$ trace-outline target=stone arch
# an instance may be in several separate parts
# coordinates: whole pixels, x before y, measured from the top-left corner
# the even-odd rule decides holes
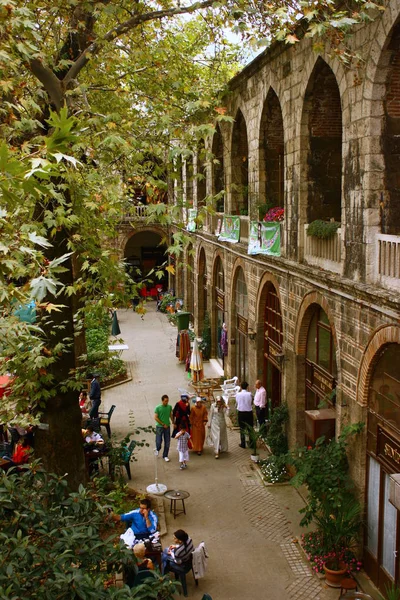
[[[317,219],[327,219],[332,218],[340,223],[342,212],[342,130],[342,108],[340,90],[334,72],[328,64],[320,56],[315,63],[305,90],[301,119],[300,142],[301,146],[300,157],[302,168],[300,217],[303,223],[309,223]]]
[[[206,252],[204,247],[200,246],[198,250],[197,259],[197,294],[198,316],[198,326],[201,332],[203,326],[205,314],[208,309],[208,284]]]
[[[285,150],[285,141],[283,119],[281,104],[277,95],[274,89],[270,87],[264,102],[260,122],[258,145],[259,159],[258,163],[259,165],[260,198],[266,198],[272,206],[284,207],[285,177],[284,164]]]
[[[227,296],[225,292],[226,288],[226,272],[223,253],[217,248],[214,253],[212,261],[211,273],[211,291],[212,291],[210,316],[211,318],[211,327],[212,355],[217,357],[223,367],[225,363],[225,359],[218,350],[221,337],[222,327],[222,323],[226,321],[227,311],[226,298]],[[219,285],[217,293],[217,270],[220,263],[223,273],[223,289]],[[222,300],[224,302],[223,310],[219,307]]]
[[[229,337],[234,340],[234,347],[229,354],[231,369],[240,380],[248,376],[248,338],[246,330],[242,328],[243,323],[247,328],[248,320],[248,292],[249,288],[248,279],[246,276],[246,266],[242,258],[237,258],[232,269],[230,300],[230,314]],[[239,273],[242,272],[246,288],[247,306],[247,315],[244,313],[240,319],[237,313],[236,302],[236,291]]]
[[[131,238],[139,233],[144,232],[151,232],[156,234],[160,236],[161,240],[165,240],[167,244],[167,234],[165,230],[160,226],[153,225],[151,226],[136,226],[133,230],[130,226],[128,230],[120,232],[117,242],[117,247],[120,252],[123,255],[125,248],[128,242]]]
[[[272,284],[275,289],[278,296],[281,307],[282,309],[282,301],[280,288],[280,284],[278,280],[273,273],[264,273],[262,277],[259,282],[257,293],[256,302],[256,319],[257,335],[259,332],[260,323],[262,326],[263,312],[263,307],[265,306],[267,289],[267,284]],[[283,320],[283,327],[284,329],[286,324]],[[283,330],[284,338],[285,340],[285,330]]]
[[[363,407],[368,407],[369,392],[369,388],[373,371],[378,360],[380,351],[386,346],[391,343],[395,343],[400,344],[400,326],[394,325],[384,325],[375,331],[370,338],[362,357],[359,369],[357,384],[357,403]]]
[[[212,195],[217,196],[216,203],[216,212],[224,212],[225,204],[225,190],[226,186],[225,181],[226,181],[225,166],[225,140],[221,128],[217,122],[212,140],[212,152],[213,156],[211,177],[212,179],[212,186],[211,184]]]
[[[187,246],[185,250],[185,263],[189,267],[185,269],[185,278],[186,294],[184,299],[185,301],[185,310],[191,313],[193,319],[194,307],[194,264],[193,243],[194,242],[190,241]]]
[[[236,115],[232,130],[230,159],[231,189],[232,210],[236,214],[248,214],[249,204],[249,149],[247,124],[241,109],[237,109]]]
[[[340,365],[339,348],[337,332],[333,312],[330,305],[324,296],[319,291],[312,291],[303,297],[298,313],[295,329],[294,343],[295,353],[302,356],[306,356],[306,349],[308,329],[311,321],[313,311],[312,310],[312,305],[319,305],[327,315],[332,328],[332,332],[336,349],[337,365]],[[339,371],[339,378],[340,376],[340,369]]]

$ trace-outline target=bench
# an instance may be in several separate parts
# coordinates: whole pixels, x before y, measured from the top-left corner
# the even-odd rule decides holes
[[[100,419],[100,427],[104,427],[107,431],[108,437],[111,438],[111,430],[110,425],[111,417],[116,407],[116,405],[112,405],[108,413],[103,412],[99,412],[98,414]]]

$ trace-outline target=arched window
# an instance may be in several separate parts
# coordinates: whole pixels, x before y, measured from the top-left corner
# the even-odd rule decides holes
[[[243,269],[239,266],[235,286],[234,298],[235,306],[235,329],[236,351],[236,374],[240,381],[246,380],[247,376],[248,338],[248,304],[247,289]]]
[[[206,187],[206,168],[205,164],[206,158],[206,152],[204,142],[204,140],[201,140],[198,145],[197,162],[197,172],[196,176],[197,194],[197,206],[200,207],[205,205],[205,199],[207,194]]]
[[[367,450],[367,486],[366,490],[367,516],[364,555],[366,569],[370,577],[382,592],[389,583],[399,584],[400,526],[399,513],[389,500],[390,486],[390,473],[400,473],[400,378],[398,365],[400,364],[400,344],[392,343],[383,347],[377,360],[371,379],[369,394]]]
[[[304,156],[306,163],[308,197],[307,202],[307,222],[310,223],[316,219],[341,221],[341,189],[342,167],[342,115],[340,94],[336,79],[331,69],[320,57],[316,64],[308,85],[306,92],[303,113],[303,134],[307,151]]]
[[[232,190],[232,210],[234,214],[248,215],[248,187],[249,183],[248,176],[248,146],[246,122],[241,111],[239,110],[236,117],[233,129],[231,157],[232,162],[231,166],[232,182],[231,188]]]
[[[384,121],[383,146],[385,162],[385,186],[386,190],[381,207],[381,218],[382,234],[400,235],[400,187],[399,183],[400,161],[400,156],[398,143],[400,126],[400,91],[398,82],[400,77],[400,23],[394,29],[389,47],[390,57],[390,65],[388,74],[384,104]]]
[[[213,139],[212,151],[213,157],[213,195],[217,195],[216,206],[216,212],[224,212],[224,196],[225,184],[224,161],[224,151],[222,134],[218,125],[217,124]]]
[[[272,87],[268,93],[264,107],[261,122],[260,147],[260,204],[266,203],[272,207],[278,206],[283,208],[284,204],[284,133],[281,107],[277,96]]]
[[[187,311],[193,315],[194,309],[194,296],[193,273],[193,268],[194,264],[193,255],[193,248],[192,244],[189,244],[187,250],[187,268],[185,269],[186,283],[186,292],[187,300],[185,303]]]

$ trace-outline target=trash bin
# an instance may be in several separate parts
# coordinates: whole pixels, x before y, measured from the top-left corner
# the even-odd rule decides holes
[[[175,314],[176,321],[178,329],[178,331],[184,330],[189,328],[189,325],[191,313],[182,311]]]

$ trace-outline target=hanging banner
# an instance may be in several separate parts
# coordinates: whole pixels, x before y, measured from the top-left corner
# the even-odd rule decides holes
[[[240,216],[224,216],[223,221],[223,226],[219,235],[218,239],[222,241],[227,241],[233,243],[238,243],[240,238]]]
[[[249,234],[248,253],[249,255],[260,254],[276,256],[280,256],[280,222],[251,222],[250,225]]]
[[[253,255],[261,253],[261,223],[251,221],[249,226],[248,249],[248,254]]]
[[[188,209],[188,223],[186,229],[190,232],[194,232],[196,231],[196,227],[197,209]]]

